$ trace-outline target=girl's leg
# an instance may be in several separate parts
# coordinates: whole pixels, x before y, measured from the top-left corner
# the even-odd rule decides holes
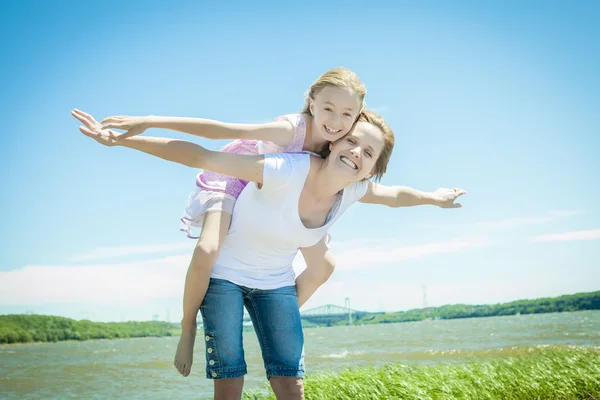
[[[315,293],[318,288],[326,282],[334,271],[335,267],[335,260],[326,243],[324,237],[320,242],[310,247],[300,249],[307,266],[307,267],[296,279],[296,285],[299,307],[302,307],[311,296]]]
[[[231,220],[231,214],[221,210],[208,211],[205,217],[201,233],[193,254],[190,265],[187,272],[184,291],[183,308],[183,318],[181,323],[182,331],[174,361],[174,366],[184,376],[189,376],[193,360],[193,350],[197,326],[196,322],[198,311],[204,299],[209,283],[211,269],[216,261],[222,244],[228,231]]]

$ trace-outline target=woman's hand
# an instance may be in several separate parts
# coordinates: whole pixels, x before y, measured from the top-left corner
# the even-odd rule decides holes
[[[143,133],[149,126],[147,117],[125,116],[111,116],[102,120],[101,123],[104,129],[108,129],[110,128],[122,130],[126,130],[128,132],[117,135],[117,140],[119,140],[138,135]]]
[[[453,203],[458,197],[467,193],[466,191],[461,189],[455,188],[451,189],[445,188],[440,188],[433,192],[433,196],[435,204],[442,208],[460,208],[463,206],[459,203]]]
[[[72,111],[72,115],[85,125],[79,127],[80,131],[85,135],[97,141],[97,142],[106,146],[113,146],[117,145],[117,135],[113,131],[106,129],[90,115],[82,111],[76,109]]]

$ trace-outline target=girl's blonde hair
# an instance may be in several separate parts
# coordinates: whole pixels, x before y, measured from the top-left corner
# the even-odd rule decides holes
[[[310,101],[314,99],[317,94],[326,87],[331,86],[341,88],[348,88],[355,92],[358,97],[361,104],[361,112],[365,107],[365,103],[364,99],[367,93],[365,85],[361,82],[356,73],[348,69],[341,67],[329,70],[319,77],[311,86],[305,95],[305,104],[301,112],[305,114],[311,115],[310,106]]]

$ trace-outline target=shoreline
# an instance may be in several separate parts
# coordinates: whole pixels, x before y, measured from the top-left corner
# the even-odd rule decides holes
[[[53,341],[34,341],[26,342],[0,343],[0,349],[6,347],[32,345],[39,345],[63,343],[78,343],[96,341],[119,340],[125,340],[151,338],[164,338],[171,337],[178,338],[182,330],[174,330],[169,334],[157,336],[156,335],[152,335],[125,337],[103,338],[95,338],[82,340],[72,339]],[[526,314],[507,315],[483,317],[455,318],[447,319],[440,319],[436,320],[431,318],[418,321],[383,322],[367,324],[361,323],[350,325],[353,326],[391,324],[400,324],[439,321],[450,321],[458,319],[462,320],[473,319],[512,317],[517,317],[515,316],[525,317],[535,315],[560,314],[583,312],[600,312],[600,310],[577,310],[573,311],[564,311],[548,313]],[[303,327],[303,329],[331,328],[345,326],[351,326],[349,325],[337,325],[327,326],[324,325],[320,326]],[[108,324],[110,323],[98,322],[98,324]],[[198,326],[198,331],[201,331],[201,325]],[[253,330],[252,329],[244,330],[244,332]],[[140,321],[140,323],[146,322],[148,321]],[[165,321],[157,321],[161,322]]]

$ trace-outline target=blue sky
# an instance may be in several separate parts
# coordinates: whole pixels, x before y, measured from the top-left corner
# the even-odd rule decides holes
[[[599,205],[600,101],[600,6],[595,2],[411,2],[339,2],[294,4],[193,2],[107,2],[103,3],[10,1],[0,4],[1,87],[0,114],[5,125],[0,139],[3,186],[1,201],[0,313],[35,312],[103,320],[180,318],[181,289],[193,243],[178,231],[178,220],[197,171],[120,148],[104,148],[80,134],[70,111],[76,106],[100,119],[115,114],[196,116],[235,122],[264,122],[301,109],[304,92],[321,73],[339,65],[355,70],[368,88],[367,105],[383,115],[396,133],[396,147],[383,184],[411,186],[423,190],[457,186],[468,190],[461,210],[443,210],[431,207],[392,209],[370,205],[353,206],[331,232],[338,261],[337,272],[306,307],[342,302],[349,296],[353,307],[369,310],[399,310],[422,306],[421,285],[427,285],[428,304],[490,303],[600,289],[600,212]],[[186,138],[214,149],[225,144],[154,129],[145,134]]]

